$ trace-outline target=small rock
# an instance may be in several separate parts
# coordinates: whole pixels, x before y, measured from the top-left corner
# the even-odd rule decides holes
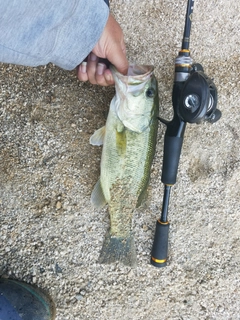
[[[56,206],[57,211],[58,210],[62,208],[62,203],[59,201],[57,201]]]
[[[80,294],[78,294],[75,296],[78,301],[81,301],[83,298],[84,297]]]
[[[86,292],[83,288],[80,292],[82,296],[85,296]]]
[[[55,266],[55,270],[56,274],[62,273],[62,269],[56,262]]]

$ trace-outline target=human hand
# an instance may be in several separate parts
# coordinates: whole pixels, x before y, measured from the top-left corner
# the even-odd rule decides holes
[[[127,73],[128,66],[128,62],[126,56],[126,51],[122,29],[110,13],[106,26],[98,42],[89,55],[87,61],[83,61],[78,68],[78,77],[80,81],[89,81],[93,84],[98,84],[104,86],[106,86],[114,84],[114,80],[111,72],[106,63],[104,63],[98,58],[103,58],[108,60],[112,64],[113,64],[120,73],[125,74]]]

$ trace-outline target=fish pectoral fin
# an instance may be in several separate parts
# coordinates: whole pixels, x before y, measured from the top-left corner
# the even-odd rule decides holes
[[[99,146],[103,145],[103,143],[105,135],[106,130],[105,126],[95,131],[92,136],[91,136],[89,141],[91,145]]]
[[[100,181],[99,179],[95,186],[92,192],[91,197],[91,202],[94,207],[98,209],[99,209],[103,208],[106,204],[107,202],[104,196],[101,185]]]

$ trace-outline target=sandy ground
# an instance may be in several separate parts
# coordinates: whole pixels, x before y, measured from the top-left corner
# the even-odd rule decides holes
[[[222,112],[222,119],[214,124],[188,125],[186,130],[177,183],[173,188],[169,211],[170,229],[168,266],[160,270],[149,264],[156,220],[160,214],[163,192],[163,187],[160,181],[165,127],[159,123],[158,145],[152,171],[148,203],[135,211],[133,225],[137,250],[138,266],[134,269],[118,264],[102,265],[97,262],[104,237],[109,225],[107,209],[99,211],[93,209],[89,200],[92,189],[98,178],[101,148],[89,145],[89,136],[105,122],[110,101],[114,94],[114,88],[104,88],[80,83],[73,72],[64,71],[52,65],[35,68],[7,65],[1,65],[0,154],[0,203],[1,219],[0,242],[0,274],[33,283],[47,290],[54,299],[57,309],[57,320],[104,319],[112,320],[129,319],[180,319],[189,320],[200,319],[233,320],[240,319],[239,240],[240,227],[239,210],[240,188],[239,158],[240,44],[240,2],[231,0],[209,1],[196,1],[192,28],[191,55],[194,61],[202,63],[207,74],[213,78],[218,89],[219,99],[218,107]],[[171,95],[175,57],[180,49],[185,17],[186,1],[123,0],[110,2],[112,11],[124,30],[129,61],[154,65],[160,93],[160,116],[171,119]]]

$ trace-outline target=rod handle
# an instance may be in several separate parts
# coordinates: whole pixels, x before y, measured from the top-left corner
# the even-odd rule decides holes
[[[177,175],[178,168],[181,151],[182,146],[183,142],[183,137],[174,137],[166,135],[165,134],[164,143],[164,155],[163,160],[162,177],[161,179],[164,184],[167,184],[172,185],[176,183]]]
[[[151,262],[152,265],[159,268],[167,266],[166,265],[167,258],[168,252],[168,240],[169,226],[170,226],[169,222],[162,222],[159,220],[157,220],[156,227],[155,235],[152,249]]]

